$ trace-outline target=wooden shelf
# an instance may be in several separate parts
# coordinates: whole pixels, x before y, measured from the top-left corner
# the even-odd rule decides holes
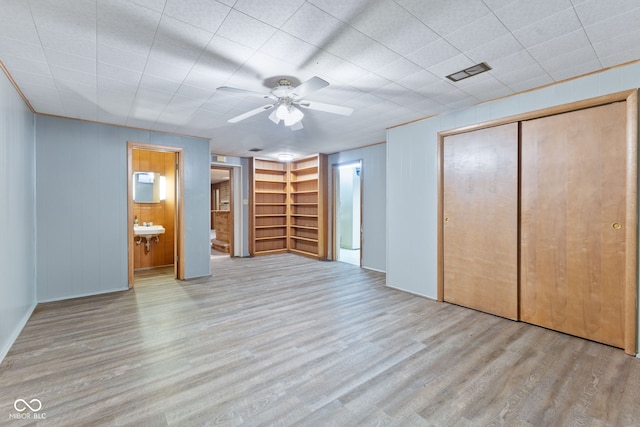
[[[285,163],[267,159],[252,158],[250,172],[251,193],[249,206],[250,212],[250,254],[255,255],[286,252],[288,251],[316,258],[327,259],[327,232],[326,228],[327,216],[327,178],[328,164],[326,155],[320,154]]]
[[[318,171],[318,166],[307,166],[309,167],[297,168],[292,168],[291,171],[292,174],[305,173]],[[292,162],[292,164],[294,163],[296,162]]]

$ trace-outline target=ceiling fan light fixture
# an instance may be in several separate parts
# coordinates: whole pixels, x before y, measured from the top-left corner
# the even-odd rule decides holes
[[[301,121],[304,116],[304,113],[295,107],[294,107],[290,105],[288,106],[287,107],[287,115],[284,119],[284,122],[285,126],[291,126]]]

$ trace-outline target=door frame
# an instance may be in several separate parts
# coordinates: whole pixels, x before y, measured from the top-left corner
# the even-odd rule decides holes
[[[355,159],[355,160],[336,163],[332,164],[332,196],[333,200],[332,205],[332,220],[333,224],[332,229],[332,246],[331,261],[338,261],[339,246],[339,242],[337,238],[337,231],[339,227],[338,222],[338,218],[339,212],[337,208],[339,204],[339,171],[340,167],[359,163],[360,167],[360,177],[359,181],[360,187],[360,196],[359,201],[360,205],[359,232],[359,266],[362,267],[363,251],[363,225],[362,221],[363,215],[363,189],[364,163],[362,159]]]
[[[229,240],[229,256],[233,257],[235,253],[235,229],[236,225],[235,216],[235,205],[234,201],[235,197],[234,174],[234,167],[228,166],[222,166],[218,164],[213,163],[210,165],[210,169],[223,170],[227,171],[229,178],[229,216],[231,219],[232,224],[229,230],[230,235]]]
[[[129,288],[134,288],[134,236],[133,232],[134,210],[134,206],[132,190],[133,186],[133,149],[140,149],[152,151],[176,153],[176,184],[175,188],[176,192],[174,251],[174,277],[179,280],[184,280],[184,194],[184,150],[183,148],[128,141],[127,146],[127,220],[128,256],[128,280]]]
[[[438,195],[437,200],[437,243],[438,247],[437,256],[437,301],[443,301],[444,291],[444,256],[443,233],[444,229],[443,194],[443,145],[445,136],[466,132],[499,125],[544,117],[616,102],[626,101],[627,111],[626,129],[627,141],[627,160],[626,195],[627,199],[625,228],[627,246],[625,264],[625,282],[624,286],[625,298],[624,317],[625,321],[624,342],[624,352],[633,355],[637,350],[637,335],[638,313],[637,309],[638,285],[638,136],[638,89],[633,89],[579,101],[520,114],[477,124],[444,131],[438,133],[437,176]]]

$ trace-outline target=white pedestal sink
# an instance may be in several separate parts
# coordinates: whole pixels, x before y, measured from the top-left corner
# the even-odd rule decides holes
[[[150,249],[150,241],[155,238],[156,242],[160,241],[158,235],[165,233],[165,228],[160,225],[152,225],[148,226],[142,225],[134,225],[134,236],[138,237],[136,244],[140,244],[144,238],[145,242],[145,247],[148,252]]]

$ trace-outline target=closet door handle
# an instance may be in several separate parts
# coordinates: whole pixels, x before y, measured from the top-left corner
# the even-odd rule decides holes
[[[613,222],[611,226],[612,226],[612,228],[617,230],[620,229],[621,229],[622,225],[618,222]]]

